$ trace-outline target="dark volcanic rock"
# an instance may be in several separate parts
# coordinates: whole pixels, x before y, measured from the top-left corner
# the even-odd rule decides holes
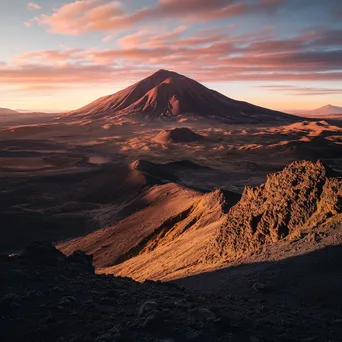
[[[224,332],[213,323],[216,317],[210,310],[210,301],[202,296],[192,295],[186,290],[174,285],[170,286],[159,282],[147,282],[141,284],[127,278],[118,278],[108,275],[95,275],[91,264],[92,258],[80,252],[76,252],[68,258],[51,245],[35,242],[26,248],[22,255],[0,260],[1,277],[0,300],[0,325],[2,341],[150,341],[183,341],[190,340],[185,336],[193,336],[195,330],[198,341],[227,341],[231,331]]]
[[[65,261],[66,257],[65,255],[56,249],[53,245],[39,241],[35,241],[29,245],[25,248],[22,256],[24,259],[30,262],[45,265],[56,265],[61,262]]]

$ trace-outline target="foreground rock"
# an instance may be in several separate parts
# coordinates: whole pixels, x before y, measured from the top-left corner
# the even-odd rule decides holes
[[[139,284],[131,279],[95,274],[91,263],[92,257],[79,252],[67,257],[49,245],[36,243],[27,248],[21,256],[8,257],[3,255],[0,259],[0,327],[2,341],[57,341],[61,342],[144,341],[174,342],[183,341],[266,341],[339,341],[342,333],[341,316],[341,274],[339,264],[342,249],[338,248],[317,255],[274,265],[273,269],[265,265],[252,265],[235,270],[206,274],[183,280],[188,289],[173,284],[148,281]],[[189,290],[195,286],[201,291]]]
[[[222,308],[213,307],[208,299],[193,295],[188,291],[175,285],[157,283],[150,281],[141,284],[127,278],[95,275],[92,264],[92,258],[79,251],[67,257],[50,245],[36,242],[25,249],[21,256],[1,257],[0,324],[2,341],[206,341],[227,341],[230,337],[234,341],[228,318]]]

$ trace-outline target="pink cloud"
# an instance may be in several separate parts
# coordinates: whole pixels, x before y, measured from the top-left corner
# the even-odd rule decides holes
[[[34,18],[29,22],[47,26],[50,32],[75,35],[92,31],[111,31],[125,28],[129,28],[140,23],[151,21],[179,20],[183,19],[208,21],[223,18],[229,18],[235,16],[241,16],[254,13],[267,14],[273,13],[286,1],[282,0],[259,0],[254,3],[244,2],[240,2],[236,0],[161,0],[154,6],[147,8],[140,9],[132,13],[125,12],[121,3],[117,1],[113,1],[108,4],[103,2],[105,0],[93,0],[81,1],[79,0],[62,6],[49,15],[43,14]]]
[[[30,65],[33,63],[45,63],[52,64],[58,62],[62,62],[67,63],[73,59],[73,58],[77,58],[76,53],[79,53],[83,50],[79,49],[73,49],[68,49],[53,50],[33,51],[27,52],[16,56],[13,60],[16,65]]]
[[[147,28],[143,28],[133,34],[129,34],[117,40],[117,43],[124,48],[138,47],[157,47],[164,46],[168,41],[176,39],[179,40],[180,35],[187,30],[187,26],[182,25],[175,28],[170,32],[162,32],[165,30],[161,29],[157,35],[155,31]]]
[[[4,86],[14,86],[20,89],[42,89],[46,87],[52,88],[81,86],[85,84],[111,85],[113,81],[118,82],[134,82],[154,72],[157,68],[133,68],[130,66],[114,67],[103,65],[68,65],[62,66],[50,66],[32,65],[13,67],[0,67],[0,84]],[[202,82],[241,81],[277,81],[281,80],[292,81],[342,81],[342,72],[319,73],[303,72],[299,73],[295,72],[290,73],[284,72],[265,73],[261,72],[250,73],[242,68],[237,68],[222,65],[215,69],[208,68],[196,69],[189,69],[192,63],[188,63],[183,65],[181,63],[177,71],[185,74]]]
[[[312,87],[306,87],[290,85],[265,85],[263,86],[258,86],[259,88],[273,91],[278,92],[284,92],[289,94],[290,95],[310,96],[315,95],[315,96],[324,95],[329,95],[342,94],[342,88],[334,88]]]
[[[149,30],[145,29],[142,29],[132,34],[127,35],[117,40],[117,43],[124,48],[127,48],[132,47],[138,45],[142,43],[143,39],[145,40],[151,33]]]
[[[123,12],[121,3],[117,1],[110,2],[109,4],[104,4],[102,0],[91,0],[83,1],[79,0],[74,2],[63,5],[51,15],[43,14],[32,19],[29,23],[35,23],[49,27],[50,32],[59,33],[70,35],[77,35],[83,32],[95,31],[105,29],[103,25],[107,26],[109,21],[113,21],[123,15]]]
[[[104,43],[111,41],[113,38],[114,40],[115,35],[111,34],[109,35],[107,35],[103,37],[101,41]]]
[[[0,64],[0,85],[33,86],[37,89],[42,86],[70,84],[72,86],[83,83],[110,84],[114,81],[121,82],[135,81],[161,68],[173,69],[204,82],[245,81],[301,81],[305,80],[316,81],[342,81],[342,50],[337,48],[329,49],[318,49],[325,44],[334,44],[340,40],[338,33],[322,28],[300,33],[296,36],[281,40],[273,38],[273,27],[263,28],[253,34],[235,35],[215,30],[194,32],[191,36],[184,26],[179,26],[169,32],[165,31],[155,32],[147,28],[125,36],[118,41],[120,47],[112,49],[73,49],[64,47],[56,50],[31,51],[20,54],[14,58],[11,65]]]
[[[40,8],[42,7],[37,4],[33,2],[29,2],[27,6],[29,9],[38,10],[42,9]]]

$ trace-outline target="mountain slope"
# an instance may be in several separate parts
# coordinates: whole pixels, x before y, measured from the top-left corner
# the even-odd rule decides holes
[[[154,248],[141,250],[138,254],[122,263],[109,268],[103,268],[100,272],[132,277],[138,280],[142,280],[147,278],[154,279],[169,280],[213,270],[226,264],[249,262],[250,258],[256,255],[267,260],[280,251],[297,241],[296,253],[300,254],[302,250],[315,248],[315,243],[306,240],[319,241],[330,238],[335,230],[325,223],[341,221],[342,179],[331,176],[331,172],[320,162],[315,163],[303,161],[292,163],[281,172],[270,175],[265,183],[255,188],[246,188],[240,200],[229,209],[224,205],[226,196],[217,191],[204,195],[193,205],[189,215],[169,229],[157,245],[153,243]],[[183,226],[188,228],[180,234],[176,234],[176,238],[170,238]]]
[[[150,239],[159,228],[174,218],[184,215],[191,207],[200,194],[195,191],[189,191],[173,183],[169,183],[161,186],[153,186],[139,202],[150,204],[125,219],[109,227],[94,232],[86,236],[60,244],[58,247],[63,253],[70,254],[74,251],[79,249],[94,255],[94,262],[97,267],[109,266],[121,262],[134,255],[136,250],[138,251],[143,244]],[[176,218],[172,221],[176,222]]]
[[[64,253],[69,254],[78,249],[94,255],[94,261],[99,273],[111,273],[122,276],[128,276],[138,280],[151,279],[166,280],[178,278],[214,269],[243,258],[247,260],[254,255],[264,255],[267,260],[272,254],[269,249],[289,245],[297,240],[301,241],[311,234],[313,239],[330,236],[329,230],[320,229],[325,223],[340,219],[342,211],[342,179],[337,177],[320,162],[301,161],[292,163],[282,171],[268,176],[266,183],[254,188],[246,188],[240,200],[235,194],[218,190],[206,194],[202,194],[171,183],[152,188],[146,195],[146,200],[150,205],[110,227],[75,240],[64,243],[58,246]],[[301,249],[301,245],[298,241],[297,254]]]
[[[213,90],[207,88],[201,84],[189,78],[171,71],[163,70],[159,71],[137,83],[115,94],[100,98],[86,106],[70,113],[70,116],[98,118],[110,116],[118,117],[127,116],[134,116],[135,118],[151,120],[170,119],[180,119],[184,117],[191,117],[202,118],[227,122],[244,123],[264,122],[281,120],[291,122],[299,120],[294,116],[260,107],[244,102],[231,99]]]

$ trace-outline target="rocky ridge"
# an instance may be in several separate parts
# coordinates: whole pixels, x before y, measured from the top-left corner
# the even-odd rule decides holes
[[[342,212],[342,177],[331,177],[335,174],[321,162],[296,161],[292,163],[282,171],[268,176],[265,183],[257,187],[246,187],[239,202],[228,211],[224,225],[220,226],[215,237],[207,249],[206,260],[219,260],[238,257],[260,250],[263,246],[273,244],[285,239],[290,240],[296,238],[301,233],[325,222],[330,218]]]

